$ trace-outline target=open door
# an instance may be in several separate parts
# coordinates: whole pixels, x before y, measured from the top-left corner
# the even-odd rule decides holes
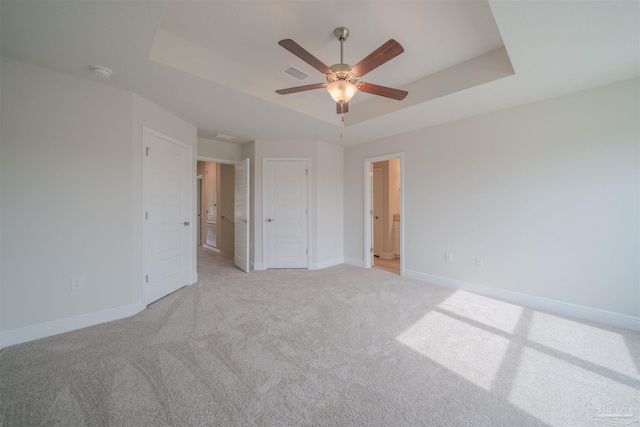
[[[250,160],[247,158],[235,165],[235,210],[234,233],[234,264],[243,271],[249,272],[249,238],[250,234],[249,227],[249,201],[250,187],[249,189]]]
[[[382,211],[382,169],[378,168],[373,168],[373,175],[372,193],[373,203],[373,253],[374,257],[380,256],[382,249],[382,245],[381,241],[382,235],[382,221],[381,217]],[[375,264],[375,257],[373,261]]]

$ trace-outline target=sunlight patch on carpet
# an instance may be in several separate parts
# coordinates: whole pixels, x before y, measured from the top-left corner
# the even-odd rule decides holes
[[[621,334],[607,330],[603,327],[593,326],[545,313],[535,312],[532,321],[528,338],[532,341],[592,363],[631,376],[638,376],[638,371],[631,354]],[[594,341],[599,344],[594,346]]]
[[[523,307],[490,298],[468,292],[457,291],[439,305],[440,308],[457,314],[466,318],[503,331],[509,333],[514,332],[523,311]]]
[[[493,380],[501,365],[509,344],[509,340],[486,330],[472,326],[467,323],[438,312],[429,312],[396,338],[400,342],[441,365],[458,375],[486,390],[490,390]]]
[[[597,372],[577,365],[568,360],[564,360],[564,355],[555,356],[529,348],[525,348],[520,359],[520,365],[514,377],[509,402],[546,423],[554,425],[605,425],[590,419],[599,408],[593,408],[594,396],[602,396],[607,401],[614,402],[622,407],[637,408],[639,393],[635,387],[615,381]]]

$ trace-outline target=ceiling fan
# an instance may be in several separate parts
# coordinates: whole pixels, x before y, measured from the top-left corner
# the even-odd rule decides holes
[[[338,114],[348,113],[348,103],[359,90],[368,93],[398,100],[402,100],[408,95],[407,91],[392,88],[358,81],[361,77],[402,53],[404,49],[397,41],[390,39],[354,66],[344,63],[343,54],[344,43],[349,35],[349,30],[344,27],[334,29],[334,33],[340,42],[340,63],[329,67],[315,57],[301,46],[291,39],[284,39],[277,43],[319,71],[326,75],[327,83],[319,83],[276,90],[277,93],[283,95],[322,88],[326,88],[336,102]]]

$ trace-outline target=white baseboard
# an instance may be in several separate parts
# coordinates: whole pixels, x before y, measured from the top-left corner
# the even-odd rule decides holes
[[[364,261],[362,260],[347,258],[343,258],[344,264],[364,268]]]
[[[318,270],[331,267],[345,263],[343,258],[336,258],[334,259],[333,259],[317,263],[311,263],[310,266],[309,270]]]
[[[0,332],[0,348],[22,343],[91,326],[102,323],[129,317],[145,309],[146,305],[141,300],[130,305],[118,307],[97,312],[80,315],[21,328],[4,332]]]
[[[394,252],[381,252],[379,256],[382,259],[390,260],[396,258],[396,256]]]
[[[266,270],[266,269],[263,263],[250,263],[250,267],[255,271],[261,271]]]
[[[507,302],[562,315],[636,331],[640,331],[640,317],[631,316],[564,302],[482,285],[405,269],[404,274],[405,278],[413,279],[435,285],[453,289],[459,289],[482,295]]]
[[[202,248],[219,254],[220,252],[220,250],[219,249],[212,246],[206,244],[202,244]]]

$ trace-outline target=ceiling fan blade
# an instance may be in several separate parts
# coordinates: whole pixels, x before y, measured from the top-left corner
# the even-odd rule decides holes
[[[350,69],[356,76],[361,77],[378,67],[402,53],[404,49],[397,41],[390,39],[385,43],[362,60]]]
[[[307,85],[276,90],[277,93],[283,95],[294,93],[311,90],[317,89],[324,88],[329,84],[325,83],[317,83],[315,84]]]
[[[359,87],[360,91],[376,95],[394,99],[399,100],[403,100],[408,94],[408,92],[403,90],[382,86],[369,83],[361,83]]]
[[[342,103],[336,102],[337,112],[337,114],[344,114],[348,112],[349,110],[348,106],[348,102]]]
[[[278,42],[278,44],[304,61],[319,71],[324,74],[328,74],[332,72],[330,68],[314,56],[301,46],[291,39],[285,39]]]

